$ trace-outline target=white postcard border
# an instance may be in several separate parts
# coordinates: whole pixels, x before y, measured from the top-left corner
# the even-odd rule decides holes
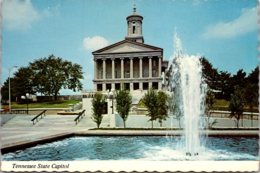
[[[32,172],[30,171],[62,172],[66,171],[70,172],[81,171],[79,172],[88,171],[94,172],[97,171],[107,172],[110,171],[117,172],[121,171],[130,172],[135,171],[142,172],[146,171],[150,172],[155,171],[162,172],[171,171],[184,171],[182,172],[192,171],[199,172],[204,171],[208,172],[217,171],[232,171],[246,172],[259,171],[259,161],[135,161],[129,161],[2,161],[1,166],[1,171],[11,171],[16,172],[27,171]]]

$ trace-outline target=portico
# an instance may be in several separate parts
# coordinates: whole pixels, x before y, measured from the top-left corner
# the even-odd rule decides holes
[[[136,9],[134,8],[133,14],[127,17],[127,23],[128,27],[127,31],[127,35],[124,40],[98,50],[92,53],[94,57],[93,59],[94,61],[94,87],[95,91],[105,91],[113,89],[113,90],[126,89],[131,91],[136,90],[147,90],[150,88],[161,90],[164,71],[167,67],[167,61],[163,61],[163,49],[158,47],[152,46],[144,43],[142,32],[142,23],[143,17],[137,14],[136,13]]]

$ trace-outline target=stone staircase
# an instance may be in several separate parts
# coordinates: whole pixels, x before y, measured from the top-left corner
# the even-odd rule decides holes
[[[145,94],[147,92],[143,91],[140,91],[136,90],[138,91],[134,91],[130,94],[132,94],[132,103],[134,104],[138,104],[140,100],[141,98],[142,100],[142,98]]]
[[[97,127],[95,122],[92,119],[90,115],[87,115],[82,118],[84,119],[80,119],[82,120],[76,125],[74,126],[77,127],[82,127],[91,128],[95,128]],[[105,115],[106,116],[103,116],[102,122],[100,126],[101,127],[109,127],[110,121],[109,116]]]
[[[77,115],[46,115],[48,116],[44,116],[43,119],[39,119],[41,120],[34,125],[36,127],[43,127],[56,128],[60,128],[69,127],[73,126],[74,120],[75,119]]]

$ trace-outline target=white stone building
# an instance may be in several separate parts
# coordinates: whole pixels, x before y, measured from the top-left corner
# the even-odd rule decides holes
[[[164,87],[163,79],[164,77],[164,72],[168,65],[168,61],[163,61],[163,50],[162,48],[150,45],[144,43],[144,39],[142,31],[143,17],[137,14],[134,7],[133,13],[126,18],[127,22],[127,35],[124,40],[113,44],[93,52],[92,53],[94,57],[94,78],[93,82],[94,86],[94,91],[103,91],[125,89],[132,91],[138,90],[140,91],[147,90],[152,87],[152,88],[160,90]]]

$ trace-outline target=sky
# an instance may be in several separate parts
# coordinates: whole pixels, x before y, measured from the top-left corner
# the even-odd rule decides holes
[[[257,0],[43,0],[4,0],[2,7],[3,18],[2,29],[2,84],[8,77],[8,72],[11,68],[11,76],[15,71],[12,66],[22,67],[39,58],[47,57],[53,53],[56,57],[61,57],[74,63],[78,63],[83,67],[84,77],[82,81],[84,90],[90,90],[94,87],[92,83],[94,72],[93,57],[92,52],[96,50],[124,39],[127,33],[127,26],[126,17],[132,13],[133,7],[136,3],[137,13],[143,16],[143,34],[145,43],[151,45],[163,48],[163,57],[165,61],[171,59],[174,51],[173,35],[176,31],[181,40],[184,52],[191,55],[198,55],[205,56],[214,67],[221,71],[227,71],[234,75],[239,69],[243,69],[248,74],[259,64],[257,46],[258,46],[257,21]],[[72,94],[72,91],[62,90],[61,94]]]

